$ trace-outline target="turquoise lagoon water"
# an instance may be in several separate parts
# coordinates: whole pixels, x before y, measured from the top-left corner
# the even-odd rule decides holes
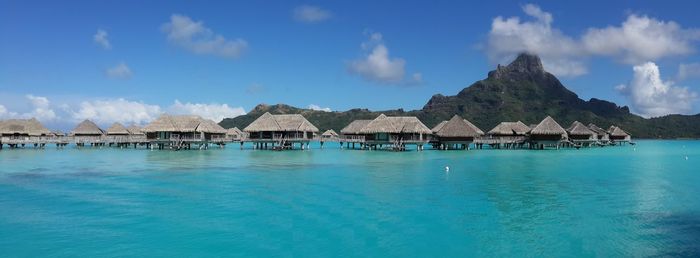
[[[203,151],[157,151],[125,149],[29,149],[0,151],[0,255],[7,257],[23,256],[92,257],[158,256],[163,257],[194,256],[288,256],[311,257],[345,256],[372,257],[500,256],[559,257],[597,256],[700,256],[700,141],[641,141],[635,146],[534,151],[528,150],[496,150],[399,152],[342,150],[332,143],[321,150],[276,152],[270,151],[240,150],[237,146]]]

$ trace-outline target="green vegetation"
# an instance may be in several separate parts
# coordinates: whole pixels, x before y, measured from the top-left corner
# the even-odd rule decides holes
[[[354,109],[342,112],[326,112],[301,109],[281,104],[275,105],[259,105],[246,115],[222,120],[220,125],[226,128],[237,127],[242,129],[259,116],[266,112],[274,114],[302,114],[321,130],[332,129],[338,131],[355,119],[372,119],[382,113],[390,116],[397,115],[414,115],[430,127],[457,114],[471,121],[483,130],[488,131],[502,121],[521,121],[528,125],[538,123],[549,114],[565,127],[577,120],[585,124],[594,123],[603,128],[613,125],[619,126],[637,138],[700,138],[700,114],[691,116],[681,115],[671,115],[657,118],[647,119],[630,113],[628,107],[619,107],[614,103],[594,98],[588,101],[582,100],[574,93],[565,88],[555,76],[544,71],[538,57],[526,54],[522,54],[512,63],[505,67],[499,66],[496,70],[489,73],[488,78],[474,83],[454,96],[434,95],[421,110],[408,111],[400,110],[377,111],[373,112],[366,109]]]

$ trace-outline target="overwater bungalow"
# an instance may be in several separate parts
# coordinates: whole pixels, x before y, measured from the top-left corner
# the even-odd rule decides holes
[[[610,126],[610,127],[607,132],[608,132],[610,141],[614,144],[618,144],[618,142],[621,146],[622,144],[631,142],[631,135],[630,135],[625,131],[618,127],[613,125],[614,126]]]
[[[597,134],[582,123],[578,121],[574,121],[566,130],[568,134],[568,139],[576,146],[590,146],[598,141]]]
[[[144,140],[145,138],[145,134],[142,129],[142,128],[136,125],[132,125],[128,127],[127,126],[127,130],[132,137],[138,137],[143,136]]]
[[[469,149],[469,145],[478,137],[482,136],[484,132],[467,120],[455,114],[450,120],[441,122],[431,130],[434,138],[433,147],[441,150],[454,149]]]
[[[422,150],[424,145],[429,143],[429,136],[433,132],[416,117],[411,116],[391,117],[382,114],[373,120],[372,120],[359,130],[358,135],[361,135],[360,142],[364,148],[375,149],[387,147],[394,150],[405,150],[407,145],[415,145],[418,150]]]
[[[318,128],[311,123],[300,114],[283,114],[273,115],[268,112],[266,112],[242,130],[248,134],[246,141],[253,142],[256,149],[265,149],[270,148],[279,150],[284,149],[293,149],[295,144],[299,144],[301,149],[307,148],[310,141],[314,139],[314,134],[319,132]]]
[[[51,131],[44,127],[39,121],[34,118],[29,119],[11,119],[3,121],[0,121],[0,150],[4,144],[8,144],[11,148],[22,147],[28,144],[30,144],[36,147],[43,147],[54,139],[51,133]]]
[[[588,128],[592,131],[596,133],[596,138],[598,141],[600,145],[604,145],[608,143],[609,141],[609,135],[605,129],[603,129],[592,123],[591,122],[588,126]]]
[[[104,141],[108,143],[109,146],[115,145],[119,147],[126,147],[132,143],[136,148],[138,144],[142,145],[146,143],[146,139],[145,135],[139,127],[134,125],[128,128],[119,123],[115,122],[114,124],[107,129],[105,134]]]
[[[365,139],[365,135],[360,133],[360,130],[373,120],[354,120],[349,124],[341,130],[340,135],[341,149],[344,142],[348,148],[355,148],[355,144],[358,143],[362,147]]]
[[[146,137],[149,142],[151,148],[157,147],[159,149],[163,149],[167,147],[177,150],[182,149],[191,149],[193,144],[200,149],[207,149],[211,143],[216,144],[222,147],[225,145],[226,137],[226,130],[213,121],[193,115],[172,115],[164,114],[144,127],[142,131],[146,133]]]
[[[333,130],[334,129],[330,129],[321,134],[321,139],[327,141],[334,140],[338,138],[339,136],[340,135]]]
[[[557,149],[560,148],[562,143],[567,142],[567,131],[562,127],[551,117],[547,116],[534,128],[529,132],[529,138],[530,146],[535,148],[542,149],[547,146],[556,147]]]
[[[106,135],[113,135],[111,136],[117,135],[121,135],[125,136],[130,134],[127,128],[120,123],[116,122],[112,124],[105,132]]]
[[[488,132],[486,137],[482,137],[477,145],[478,148],[482,148],[483,144],[487,144],[494,148],[513,148],[521,146],[526,142],[528,132],[532,129],[520,121],[515,122],[502,122]]]
[[[334,131],[335,130],[331,129],[325,131],[321,134],[320,139],[320,145],[322,149],[323,147],[325,142],[329,142],[339,141],[339,134]]]
[[[104,145],[103,137],[105,132],[101,129],[93,122],[89,120],[85,120],[80,123],[71,131],[70,135],[79,147],[89,144],[92,146],[99,146]]]
[[[242,141],[245,137],[245,133],[238,128],[237,127],[233,127],[228,129],[226,134],[228,141],[233,142]]]

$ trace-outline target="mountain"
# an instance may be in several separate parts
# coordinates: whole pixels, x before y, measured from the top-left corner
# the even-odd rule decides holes
[[[700,138],[700,114],[691,116],[681,115],[671,115],[657,118],[647,119],[631,113],[628,107],[621,107],[611,102],[594,98],[587,101],[581,99],[573,92],[569,90],[553,75],[545,71],[539,57],[529,54],[521,54],[513,62],[506,66],[499,65],[494,71],[489,72],[487,78],[474,83],[453,96],[446,96],[439,94],[433,95],[422,109],[411,111],[397,110],[377,111],[373,112],[366,109],[354,109],[342,112],[327,112],[296,108],[282,104],[274,105],[259,105],[246,115],[233,118],[224,119],[220,124],[226,128],[236,126],[242,129],[264,112],[276,114],[300,113],[322,130],[329,129],[340,130],[354,119],[371,119],[382,113],[389,115],[415,115],[430,127],[457,114],[468,119],[483,130],[488,131],[502,121],[522,121],[527,124],[538,123],[544,116],[551,115],[564,127],[577,120],[586,124],[594,123],[604,128],[614,124],[620,126],[634,136],[640,138]]]

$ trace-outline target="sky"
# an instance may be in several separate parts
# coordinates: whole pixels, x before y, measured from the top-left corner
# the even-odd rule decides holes
[[[281,103],[327,111],[342,111],[354,108],[381,110],[400,108],[407,110],[420,109],[433,94],[453,95],[486,75],[498,64],[507,64],[520,52],[539,54],[547,71],[556,75],[564,85],[584,99],[598,98],[629,106],[632,112],[646,117],[700,113],[697,94],[700,90],[700,22],[695,11],[700,9],[700,4],[692,1],[544,1],[530,2],[492,1],[477,4],[465,1],[236,1],[0,1],[0,119],[35,117],[50,127],[68,130],[83,119],[90,119],[105,127],[114,122],[144,125],[162,113],[193,114],[216,120],[244,114],[260,103],[273,104]]]

